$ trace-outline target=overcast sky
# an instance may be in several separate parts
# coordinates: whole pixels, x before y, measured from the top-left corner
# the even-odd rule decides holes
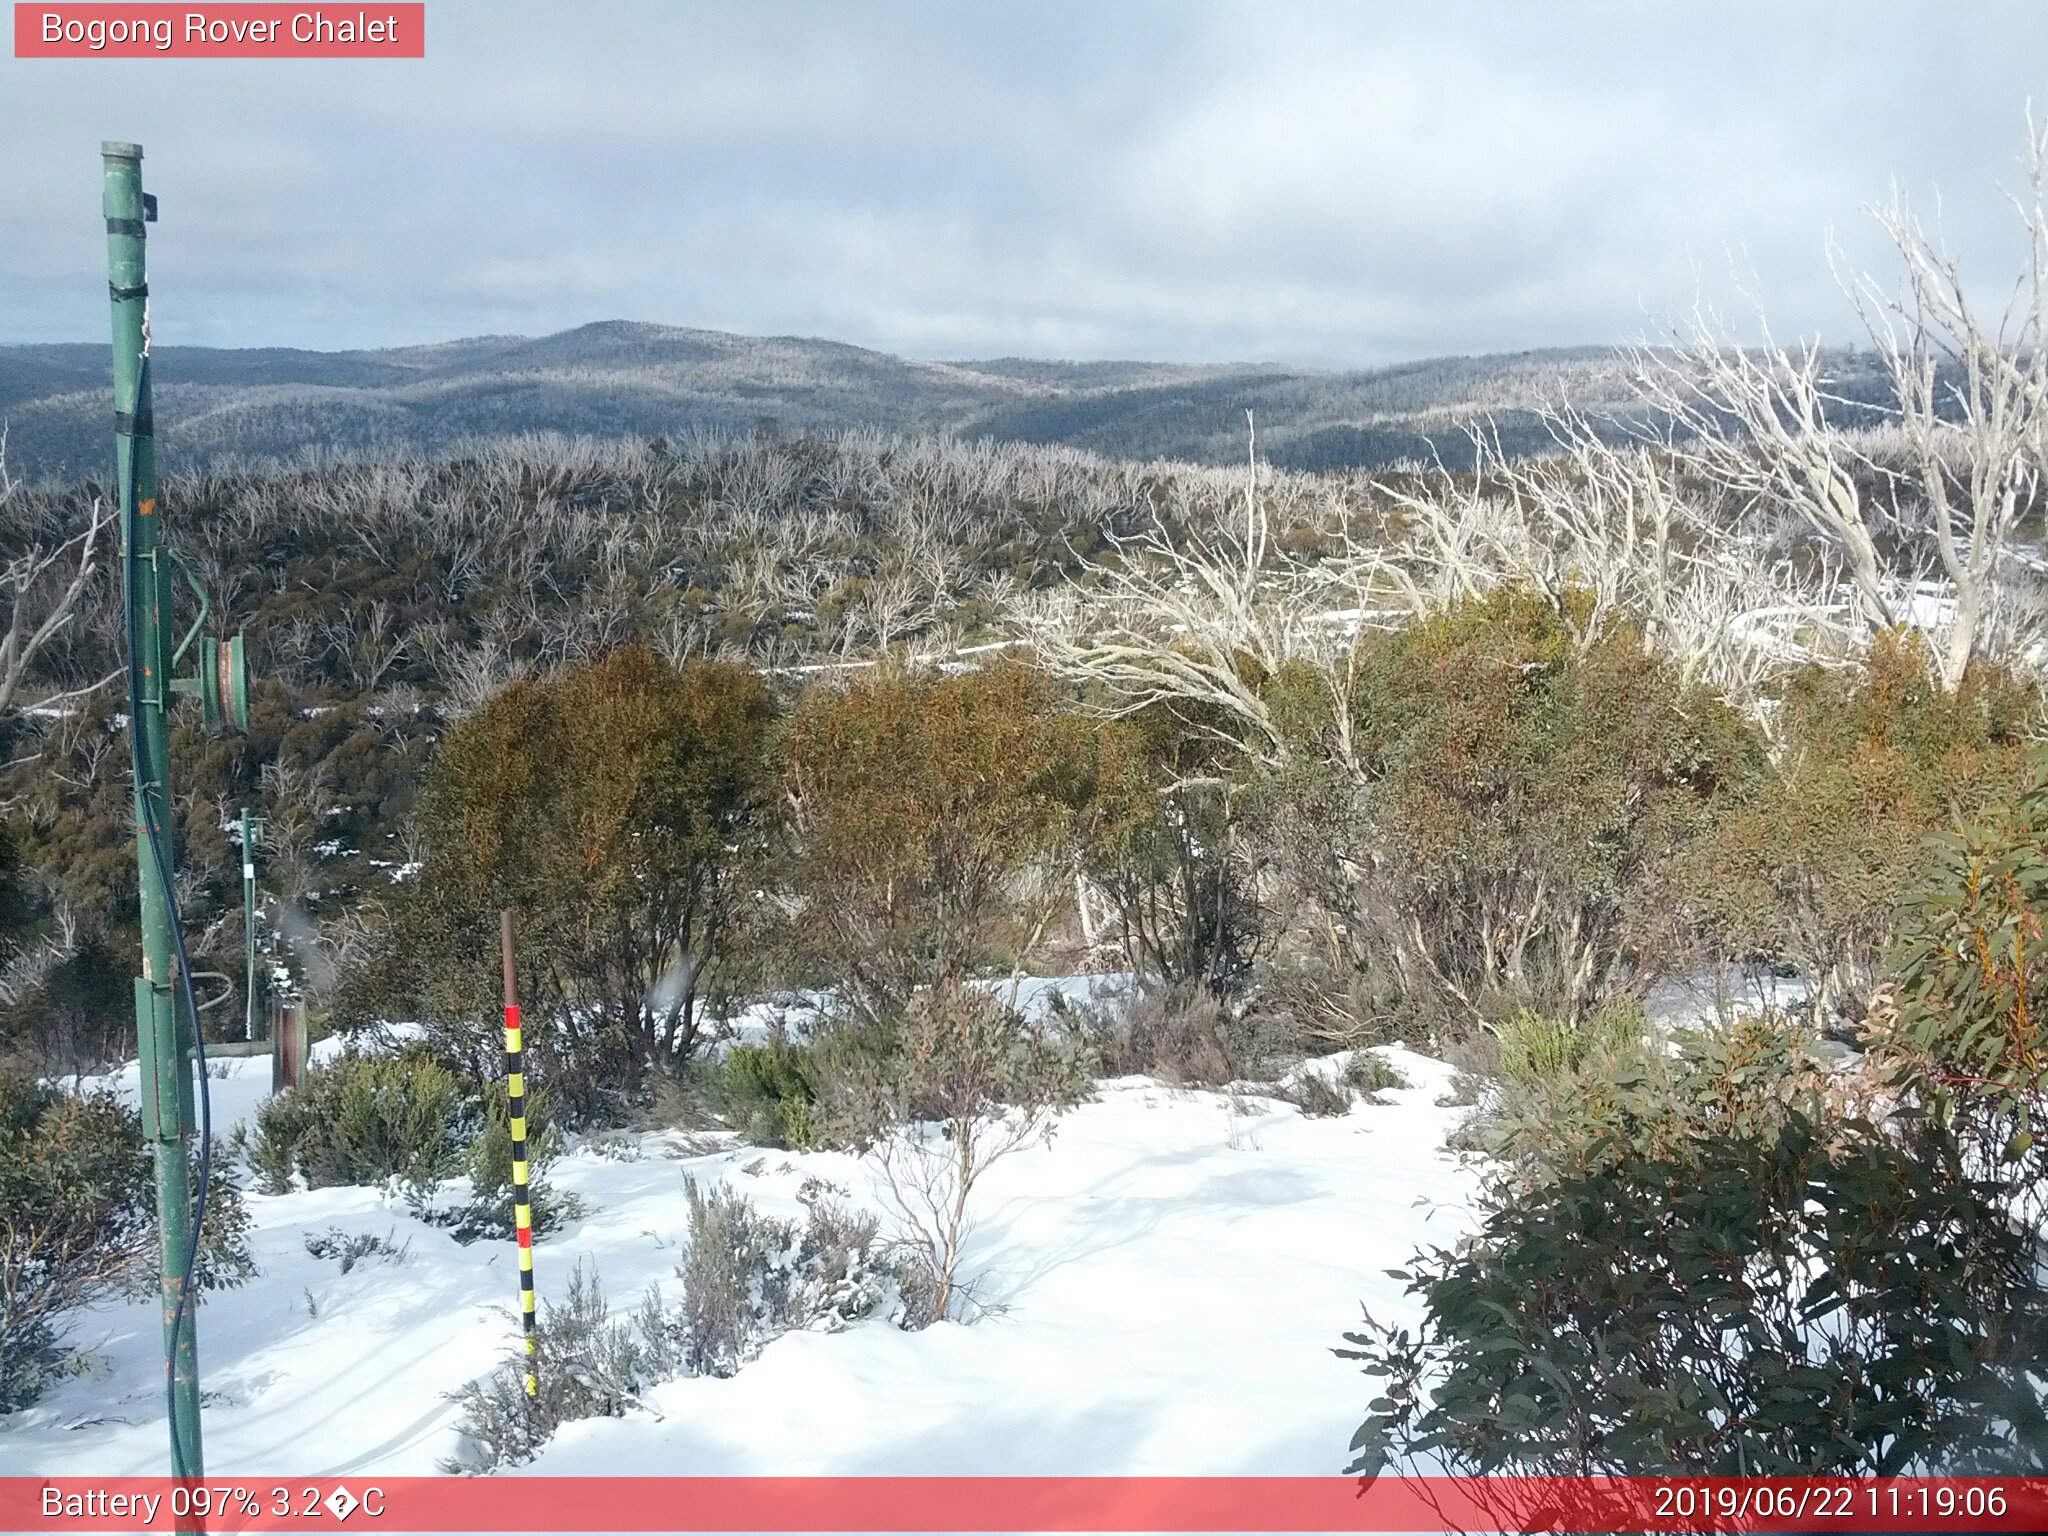
[[[1742,264],[1780,328],[1847,335],[1825,248],[1830,232],[1867,259],[1866,206],[1896,178],[1931,204],[1938,188],[1949,239],[1986,283],[2017,268],[1998,185],[2014,182],[2029,96],[2048,106],[2048,5],[2028,3],[1443,3],[1115,3],[517,4],[431,0],[426,61],[0,61],[0,341],[102,340],[106,326],[97,149],[103,137],[139,140],[164,214],[151,239],[154,331],[164,343],[385,346],[491,332],[540,333],[616,317],[755,333],[820,335],[922,357],[1117,357],[1365,366],[1414,357],[1632,339]]]

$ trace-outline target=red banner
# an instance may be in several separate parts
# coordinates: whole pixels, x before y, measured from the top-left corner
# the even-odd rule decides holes
[[[1412,1531],[1879,1532],[1883,1531],[2030,1532],[2048,1531],[2048,1478],[1463,1478],[1053,1477],[573,1478],[507,1476],[479,1478],[222,1478],[182,1483],[167,1479],[0,1478],[0,1529],[12,1532],[330,1531],[421,1532],[1265,1532]]]
[[[424,58],[424,3],[365,5],[237,3],[188,5],[150,4],[14,4],[14,53],[19,58]]]

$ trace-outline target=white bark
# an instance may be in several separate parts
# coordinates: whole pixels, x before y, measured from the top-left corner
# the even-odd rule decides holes
[[[4,630],[0,630],[0,718],[12,710],[38,657],[75,617],[98,567],[102,536],[112,520],[102,501],[92,502],[84,528],[62,539],[44,538],[29,530],[17,551],[0,569],[0,605],[4,605]],[[21,504],[19,487],[7,471],[4,433],[0,433],[0,528],[4,528]],[[67,690],[38,702],[51,703],[97,689],[111,678],[104,678],[84,688]]]

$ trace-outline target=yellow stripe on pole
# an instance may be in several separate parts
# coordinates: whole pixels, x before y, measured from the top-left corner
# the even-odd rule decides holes
[[[503,978],[508,1126],[512,1143],[514,1207],[525,1353],[528,1363],[523,1382],[530,1405],[538,1405],[536,1322],[537,1295],[534,1283],[532,1248],[534,1237],[528,1188],[529,1168],[527,1157],[522,1038],[516,988],[513,911],[507,907],[500,914],[501,957]]]

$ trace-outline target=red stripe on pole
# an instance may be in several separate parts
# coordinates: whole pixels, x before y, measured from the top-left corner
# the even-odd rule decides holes
[[[506,1029],[516,1029],[520,1027],[521,1021],[521,1013],[519,1005],[509,1004],[504,1007],[504,1020]]]
[[[332,1531],[339,1522],[324,1502],[345,1488],[354,1524],[379,1532],[591,1531],[872,1532],[1226,1532],[1629,1530],[1657,1532],[1875,1532],[1908,1528],[1974,1532],[2048,1530],[2048,1478],[1444,1478],[1359,1480],[1340,1477],[1078,1477],[382,1478],[366,1474],[345,1479],[217,1475],[198,1485],[143,1478],[0,1478],[0,1530],[169,1531],[178,1490],[211,1531]],[[122,1501],[155,1495],[154,1517]]]
[[[517,1236],[518,1246],[522,1248],[530,1248],[532,1244],[532,1234],[530,1226],[522,1224],[518,1227]]]

